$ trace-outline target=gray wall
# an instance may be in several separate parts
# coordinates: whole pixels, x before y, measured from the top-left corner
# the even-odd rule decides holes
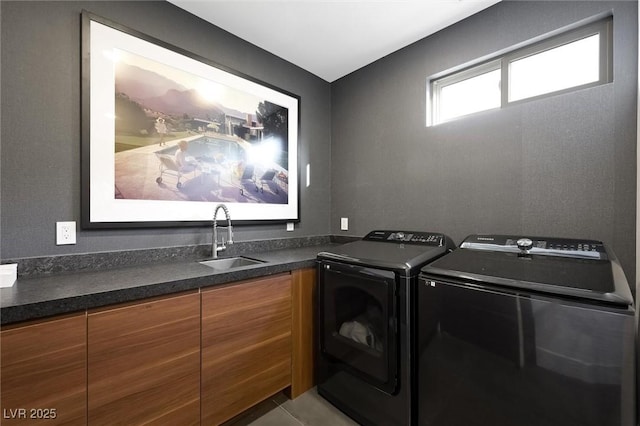
[[[55,221],[80,220],[80,12],[84,9],[301,96],[300,165],[311,163],[313,181],[309,188],[301,187],[301,221],[294,232],[285,232],[285,225],[236,227],[235,238],[240,241],[297,236],[326,235],[330,230],[330,177],[328,173],[330,158],[330,84],[166,2],[146,1],[100,1],[92,2],[70,1],[24,2],[1,1],[1,14],[1,153],[1,234],[0,253],[3,259],[49,255],[188,245],[210,241],[210,232],[202,228],[80,231],[76,246],[55,246]]]
[[[458,243],[471,233],[494,233],[591,238],[603,240],[614,248],[632,284],[635,279],[636,116],[638,36],[637,2],[525,2],[505,1],[332,83],[332,196],[331,225],[334,233],[361,235],[374,228],[394,227],[445,232]],[[426,91],[427,77],[609,10],[614,13],[614,83],[520,104],[432,127],[425,127]],[[340,217],[350,217],[350,231],[339,231]]]
[[[76,246],[55,246],[55,221],[80,219],[80,10],[85,9],[302,96],[301,164],[312,163],[312,187],[301,187],[301,222],[294,233],[285,233],[283,224],[237,228],[237,240],[245,240],[327,234],[361,235],[376,227],[395,227],[437,230],[451,235],[458,243],[469,233],[514,233],[595,238],[609,242],[621,259],[629,278],[633,281],[636,183],[635,153],[637,73],[637,2],[503,2],[330,84],[231,35],[165,2],[146,1],[46,2],[1,1],[0,6],[1,31],[0,236],[1,259],[205,243],[210,237],[204,228],[80,231]],[[614,12],[614,83],[485,113],[435,127],[425,127],[426,77],[608,10]],[[339,231],[339,217],[350,217],[350,231]]]

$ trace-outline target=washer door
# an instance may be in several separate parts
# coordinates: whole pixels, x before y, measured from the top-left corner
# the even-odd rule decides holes
[[[398,331],[396,291],[396,280],[394,272],[331,262],[321,262],[319,270],[319,305],[320,345],[322,356],[328,356],[334,363],[339,363],[344,370],[362,379],[388,393],[395,393],[398,382]]]

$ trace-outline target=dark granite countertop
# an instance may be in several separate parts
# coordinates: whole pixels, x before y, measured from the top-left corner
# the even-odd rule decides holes
[[[218,272],[193,260],[171,261],[141,265],[120,267],[107,270],[93,271],[71,272],[42,276],[19,278],[12,287],[0,289],[0,321],[2,325],[88,309],[112,304],[132,301],[206,287],[315,266],[315,260],[317,253],[336,245],[334,242],[322,245],[247,253],[245,256],[264,261],[264,263],[224,272]]]

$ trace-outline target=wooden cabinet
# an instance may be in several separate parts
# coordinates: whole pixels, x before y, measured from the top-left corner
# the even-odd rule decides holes
[[[316,271],[311,268],[178,295],[107,307],[77,314],[5,327],[0,331],[0,376],[2,411],[2,424],[86,425],[143,424],[209,425],[220,424],[291,385],[290,396],[294,398],[314,386]]]
[[[88,421],[90,425],[139,424],[150,424],[199,425],[200,418],[200,294],[196,292],[189,294],[164,298],[88,312],[88,349],[87,353],[88,385]]]
[[[291,274],[283,274],[270,277],[243,282],[202,292],[202,425],[220,424],[290,385],[291,381]]]
[[[6,327],[0,332],[0,383],[2,407],[2,424],[86,425],[86,314],[75,315]]]
[[[316,280],[317,273],[315,267],[293,271],[292,275],[292,372],[290,396],[293,399],[315,386],[315,356],[317,347],[316,330]]]

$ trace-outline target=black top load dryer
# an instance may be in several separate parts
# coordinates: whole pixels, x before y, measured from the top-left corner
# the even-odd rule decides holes
[[[599,241],[555,238],[525,238],[495,235],[472,235],[465,239],[459,249],[424,267],[421,272],[418,294],[418,424],[433,426],[628,426],[635,425],[635,375],[634,306],[629,286],[619,263],[612,251]]]
[[[335,247],[318,255],[318,278],[319,348],[317,363],[317,387],[319,394],[359,422],[366,425],[390,425],[399,426],[412,424],[413,390],[415,383],[413,371],[414,351],[413,347],[414,301],[420,268],[453,249],[454,245],[450,238],[442,234],[429,232],[399,231],[371,231],[361,240]]]

